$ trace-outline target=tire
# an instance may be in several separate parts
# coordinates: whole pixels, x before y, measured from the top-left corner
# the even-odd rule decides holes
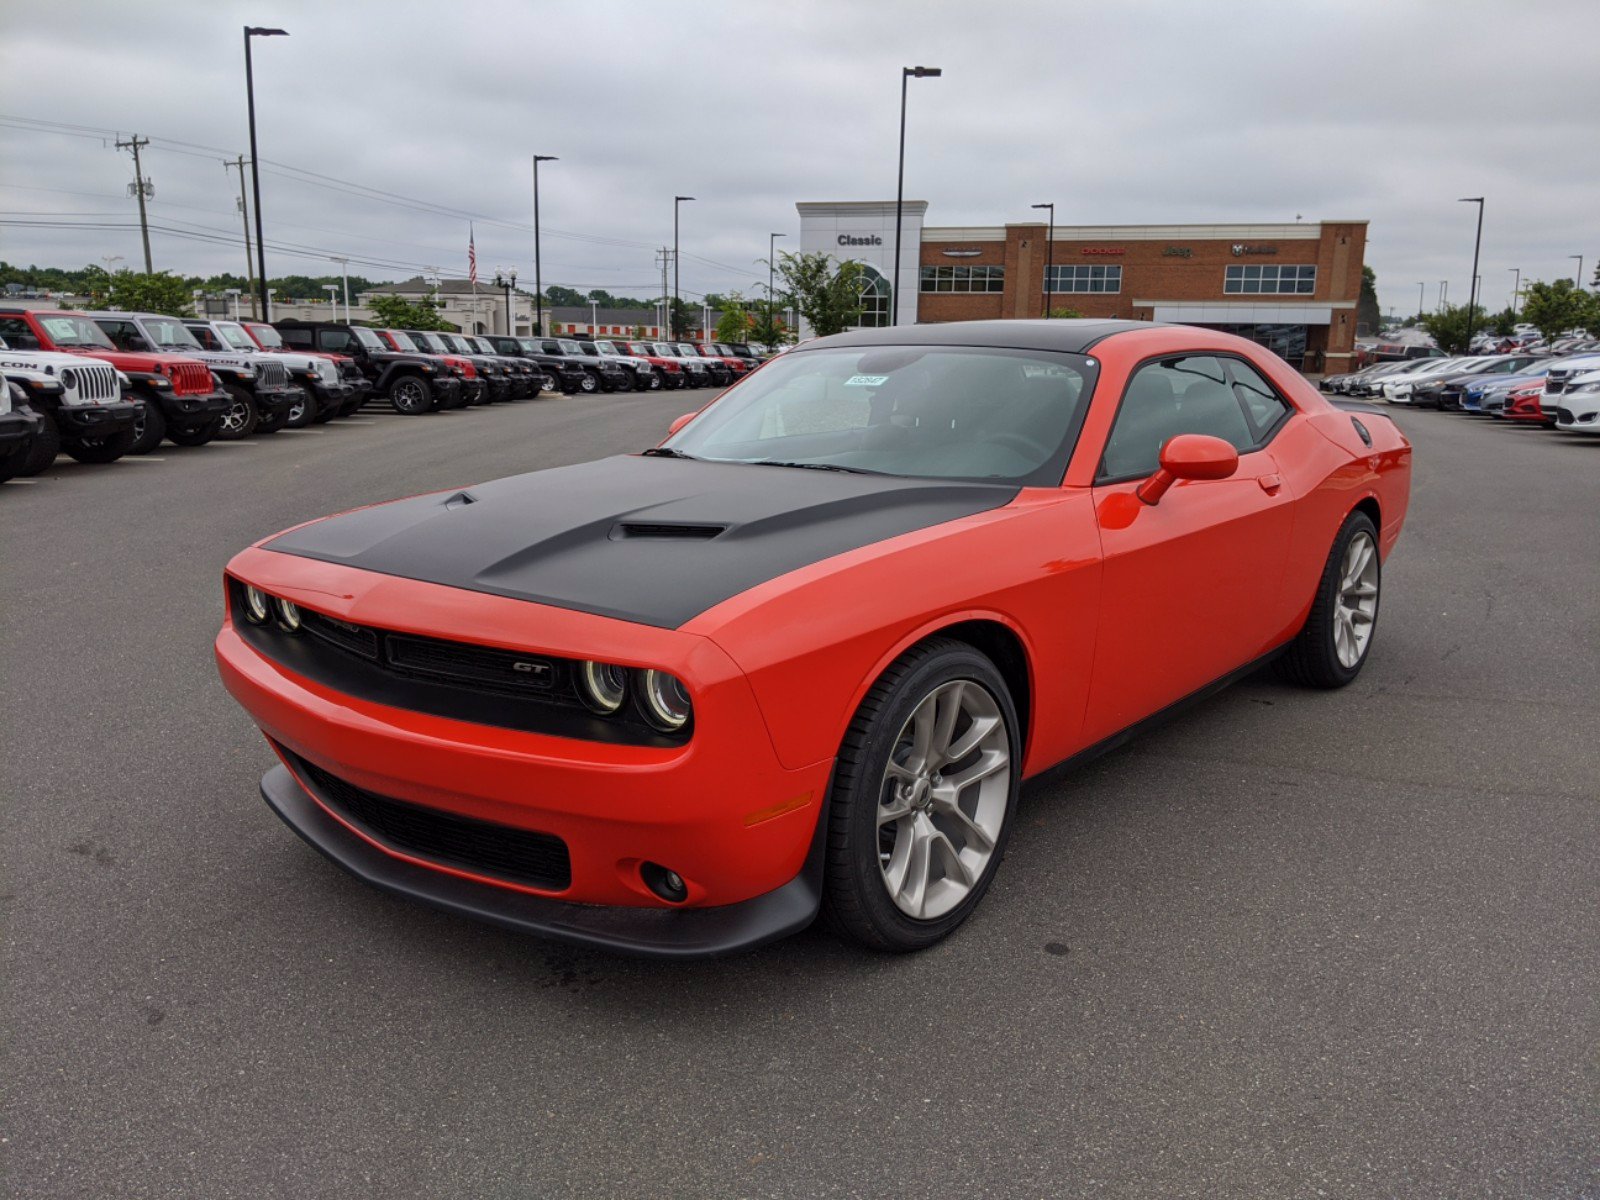
[[[936,637],[910,650],[885,671],[860,706],[844,738],[835,767],[828,808],[823,919],[837,933],[875,951],[911,952],[936,944],[964,922],[981,901],[1002,861],[1020,790],[1020,729],[1014,705],[1004,680],[989,659],[965,643]],[[939,726],[950,702],[958,705],[942,746],[958,745],[987,723],[983,737],[952,760],[940,754]],[[957,775],[975,775],[965,786],[953,790],[939,782],[952,764],[962,764]],[[932,763],[917,747],[917,726],[924,727],[924,747],[935,751]],[[901,809],[901,815],[886,822],[879,815],[884,804]],[[914,715],[927,714],[926,726]]]
[[[131,453],[141,455],[151,452],[168,436],[169,428],[165,418],[154,400],[145,399],[141,404],[142,415],[137,417],[134,426],[135,439]]]
[[[129,453],[135,441],[134,431],[130,428],[102,438],[83,438],[64,447],[66,453],[77,462],[89,464],[102,464],[114,462]]]
[[[182,429],[172,429],[168,434],[168,438],[176,445],[186,447],[197,447],[205,445],[215,439],[219,434],[222,422],[220,418],[201,426]]]
[[[662,375],[656,371],[652,371],[650,377],[650,382],[648,386],[648,391],[662,391],[664,386]]]
[[[28,456],[26,452],[18,450],[13,452],[0,460],[0,484],[20,475],[27,462]]]
[[[285,424],[287,428],[294,429],[304,428],[317,421],[320,415],[320,406],[316,398],[309,391],[301,388],[301,398],[290,405],[288,409]]]
[[[429,411],[433,405],[433,387],[427,379],[416,375],[404,375],[395,379],[389,389],[388,400],[394,411],[403,415],[417,415]]]
[[[579,392],[588,395],[593,395],[601,390],[600,382],[594,373],[585,371],[579,385]]]
[[[255,431],[256,435],[275,434],[287,426],[290,414],[287,407],[270,414],[261,414],[259,408],[257,426]]]
[[[1346,686],[1358,676],[1370,651],[1381,599],[1381,564],[1378,554],[1378,531],[1369,517],[1359,509],[1348,515],[1332,545],[1307,622],[1275,663],[1278,674],[1286,681],[1304,686],[1330,689]],[[1351,556],[1364,553],[1371,557],[1352,578]],[[1364,627],[1364,641],[1359,635]]]
[[[226,387],[232,403],[222,416],[216,437],[220,441],[236,441],[247,437],[255,432],[259,422],[259,414],[249,394],[242,389]]]
[[[40,412],[41,424],[38,434],[23,461],[18,474],[25,477],[39,474],[51,465],[59,452],[61,447],[59,432],[52,415]]]

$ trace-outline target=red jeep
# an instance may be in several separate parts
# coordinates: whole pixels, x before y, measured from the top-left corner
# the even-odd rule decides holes
[[[129,378],[134,396],[143,402],[130,453],[148,453],[165,437],[183,446],[199,446],[214,439],[233,400],[217,386],[209,369],[201,360],[173,353],[119,351],[94,321],[81,313],[0,307],[0,335],[12,348],[81,354],[109,362]]]

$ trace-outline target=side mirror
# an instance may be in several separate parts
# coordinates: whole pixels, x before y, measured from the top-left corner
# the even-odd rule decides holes
[[[1171,438],[1161,449],[1158,470],[1140,485],[1135,494],[1145,504],[1154,506],[1177,480],[1220,480],[1232,476],[1238,469],[1238,453],[1231,444],[1215,436],[1199,434],[1182,434]]]
[[[679,431],[698,414],[695,410],[681,415],[677,418],[673,420],[669,427],[668,436],[674,435]]]

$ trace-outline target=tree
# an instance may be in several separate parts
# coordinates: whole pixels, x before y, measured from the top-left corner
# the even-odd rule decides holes
[[[124,311],[150,312],[173,316],[193,315],[192,289],[187,281],[163,271],[152,274],[136,273],[130,270],[122,270],[111,276],[101,272],[98,278],[90,277],[88,281],[91,307]]]
[[[715,329],[715,337],[719,342],[744,342],[750,335],[750,318],[742,296],[736,290],[722,299],[721,313]]]
[[[1085,315],[1081,311],[1074,308],[1066,307],[1051,309],[1049,313],[1050,318],[1055,319],[1070,319],[1081,318]]]
[[[1439,347],[1449,354],[1465,354],[1468,349],[1468,306],[1448,305],[1440,311],[1424,315],[1419,322],[1435,339]],[[1471,325],[1478,332],[1486,328],[1482,306],[1473,306]]]
[[[1592,295],[1578,290],[1570,279],[1558,279],[1553,283],[1535,282],[1524,285],[1523,319],[1537,328],[1548,342],[1573,328],[1584,328],[1594,333],[1600,326],[1600,305]]]
[[[675,298],[669,302],[671,335],[676,339],[686,338],[695,327],[695,319],[689,308],[688,304],[680,298]]]
[[[752,322],[749,332],[750,339],[767,346],[776,346],[792,340],[784,320],[783,303],[779,301],[756,300],[751,302],[748,311]]]
[[[1376,274],[1370,266],[1362,265],[1362,279],[1356,315],[1358,333],[1364,330],[1368,333],[1376,332],[1383,324],[1381,311],[1376,290]]]
[[[853,327],[859,319],[862,309],[863,266],[860,262],[849,260],[836,264],[826,252],[801,252],[780,254],[778,271],[795,297],[799,312],[817,336],[826,336]]]
[[[583,305],[587,303],[586,298],[576,290],[558,285],[550,285],[545,290],[546,299],[549,304],[564,307],[574,307]]]
[[[456,327],[439,317],[439,307],[430,297],[424,297],[414,303],[394,294],[377,294],[370,297],[369,306],[378,325],[386,328],[451,331]]]

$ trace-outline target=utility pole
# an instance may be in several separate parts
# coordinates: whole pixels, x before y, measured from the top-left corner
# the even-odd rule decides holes
[[[119,139],[115,144],[118,149],[131,149],[135,167],[136,181],[133,188],[138,200],[145,269],[146,274],[153,274],[153,268],[149,237],[146,204],[147,184],[143,176],[140,158],[140,149],[150,143],[148,138],[141,139],[135,134],[126,142]]]
[[[669,295],[668,265],[672,260],[672,251],[664,246],[658,253],[658,257],[661,269],[662,279],[663,336],[665,340],[671,341],[673,337],[672,310]]]
[[[239,173],[240,190],[239,205],[242,218],[247,268],[247,286],[251,299],[251,319],[257,318],[257,300],[254,283],[254,269],[249,227],[249,213],[244,173],[245,161],[241,153],[235,161],[224,161],[224,169],[237,169]]]

